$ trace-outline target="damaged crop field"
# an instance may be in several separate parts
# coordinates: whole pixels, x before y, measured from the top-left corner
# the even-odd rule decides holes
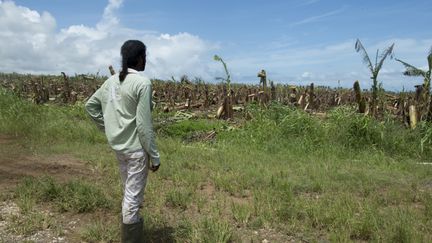
[[[154,81],[154,99],[156,103],[153,113],[158,145],[161,152],[161,167],[157,173],[150,173],[142,211],[145,233],[150,242],[350,242],[432,242],[432,126],[427,117],[427,111],[410,117],[412,106],[422,107],[422,96],[414,93],[397,93],[379,92],[376,105],[361,112],[362,100],[370,101],[373,94],[366,90],[359,99],[358,89],[334,89],[313,86],[301,87],[274,85],[263,91],[259,86],[210,84],[185,78],[181,80]],[[92,123],[85,113],[83,102],[104,81],[103,77],[88,75],[71,77],[63,76],[38,76],[2,74],[0,83],[0,242],[52,242],[119,242],[120,236],[122,190],[117,161],[104,136]]]

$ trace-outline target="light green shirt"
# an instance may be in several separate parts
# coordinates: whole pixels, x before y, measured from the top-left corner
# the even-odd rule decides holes
[[[100,129],[104,130],[109,144],[115,151],[124,152],[133,152],[143,148],[148,155],[153,165],[160,165],[160,157],[156,146],[151,114],[152,106],[152,86],[149,79],[140,75],[135,69],[128,69],[128,74],[123,82],[120,82],[118,74],[112,76],[104,82],[102,86],[90,97],[85,106],[87,111]]]

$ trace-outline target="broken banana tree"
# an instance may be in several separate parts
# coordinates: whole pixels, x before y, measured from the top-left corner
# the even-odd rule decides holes
[[[358,103],[358,107],[359,113],[365,113],[366,111],[366,101],[364,97],[362,96],[359,81],[356,81],[354,84],[354,89],[357,105]]]
[[[114,69],[111,64],[109,67],[110,74],[112,75],[116,74],[115,73]]]
[[[405,66],[405,71],[403,74],[406,76],[422,76],[424,79],[423,85],[417,88],[417,99],[416,97],[420,120],[432,121],[432,101],[430,91],[431,82],[432,64],[432,46],[427,56],[428,66],[428,70],[426,71],[416,67],[401,60],[397,59],[396,60],[401,63]]]
[[[220,77],[216,79],[221,80],[226,84],[223,87],[223,102],[222,104],[217,111],[217,118],[230,119],[234,118],[233,117],[233,109],[231,93],[232,93],[231,86],[231,77],[226,64],[223,60],[222,58],[215,54],[214,59],[216,61],[220,61],[223,65],[225,71],[226,77],[227,78],[222,78]]]

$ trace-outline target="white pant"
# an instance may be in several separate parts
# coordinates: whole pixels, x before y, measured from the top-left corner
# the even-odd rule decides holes
[[[139,214],[139,210],[144,199],[144,192],[146,184],[147,178],[148,173],[149,163],[148,157],[144,150],[138,150],[138,151],[127,153],[116,152],[116,155],[119,162],[120,172],[122,181],[123,189],[124,194],[122,204],[122,215],[124,224],[133,224],[138,222],[142,219]]]

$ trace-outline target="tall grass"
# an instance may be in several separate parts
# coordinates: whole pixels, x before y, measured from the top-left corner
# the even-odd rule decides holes
[[[314,152],[333,151],[339,153],[344,153],[348,150],[355,152],[375,150],[395,156],[404,156],[427,159],[432,156],[432,124],[422,122],[416,130],[405,129],[399,121],[392,119],[379,121],[371,117],[356,113],[354,109],[346,107],[342,107],[331,110],[325,119],[314,117],[300,110],[274,104],[267,109],[261,109],[257,106],[251,105],[247,110],[253,114],[254,119],[244,125],[241,129],[225,131],[223,122],[212,122],[201,120],[189,120],[160,127],[159,132],[165,136],[186,138],[193,133],[201,131],[218,130],[219,134],[219,141],[230,144],[237,143],[243,144],[245,148],[252,146],[270,152],[286,150],[302,152]],[[28,137],[34,141],[53,141],[99,143],[105,143],[104,135],[92,124],[86,114],[82,103],[71,106],[36,105],[21,99],[4,90],[0,90],[0,132]]]
[[[372,151],[380,152],[393,156],[402,156],[429,160],[432,154],[431,146],[432,136],[432,125],[427,123],[421,123],[418,129],[414,130],[406,129],[399,120],[389,119],[380,121],[356,112],[352,107],[341,107],[331,110],[324,119],[316,117],[300,110],[274,104],[267,109],[251,106],[249,110],[255,118],[239,130],[227,132],[221,135],[222,139],[228,143],[240,143],[271,152],[288,151],[301,154],[308,153],[324,153],[333,152],[343,156]]]
[[[57,141],[68,142],[73,142],[78,141],[82,142],[95,143],[104,141],[104,135],[89,122],[82,103],[71,106],[37,105],[25,100],[19,98],[7,91],[0,89],[0,133],[19,136],[23,136],[36,142],[53,142]]]

